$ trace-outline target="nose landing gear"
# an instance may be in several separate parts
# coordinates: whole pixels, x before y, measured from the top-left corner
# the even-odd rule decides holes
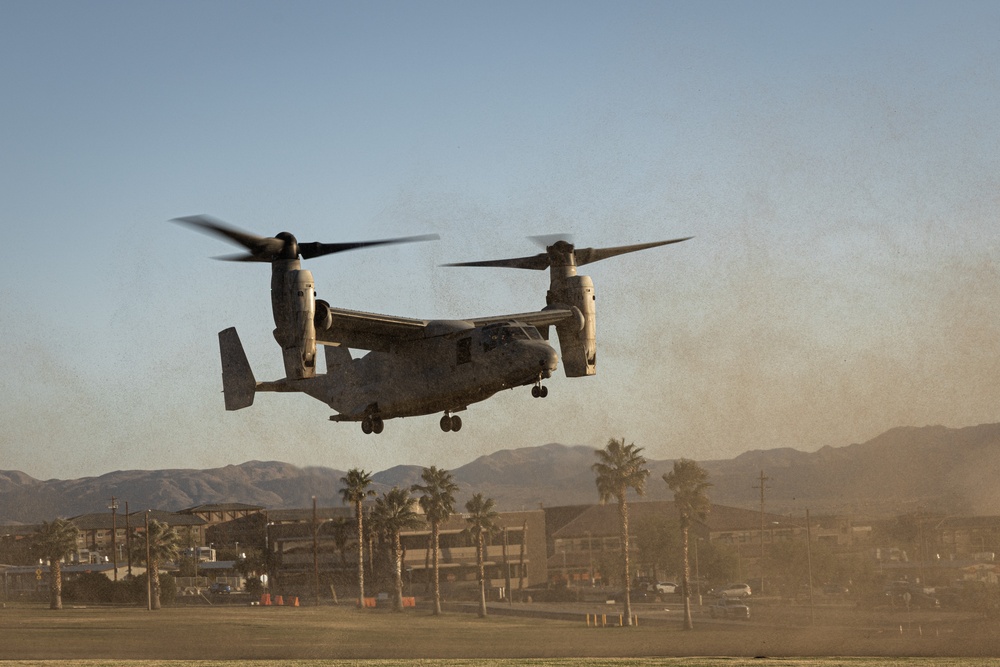
[[[532,397],[537,398],[545,398],[548,394],[548,389],[541,384],[541,377],[536,382],[531,391]]]
[[[456,415],[451,415],[447,411],[440,421],[440,428],[445,432],[453,431],[456,432],[460,430],[462,426],[462,421],[460,417]]]

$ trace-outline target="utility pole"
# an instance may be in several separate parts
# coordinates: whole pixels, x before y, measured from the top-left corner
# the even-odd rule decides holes
[[[765,568],[764,564],[765,558],[765,546],[764,542],[765,526],[765,497],[766,483],[770,478],[766,477],[762,469],[759,478],[759,486],[754,486],[755,489],[759,488],[760,494],[760,563],[759,567],[760,575],[760,594],[764,594]]]
[[[149,510],[146,510],[144,515],[145,523],[145,536],[146,558],[147,595],[147,610],[152,612],[152,578],[153,574],[150,571],[151,549],[149,535]]]
[[[809,510],[807,507],[805,511],[806,525],[807,547],[807,560],[809,593],[810,615],[810,622],[812,625],[815,621],[814,610],[814,602],[811,555],[811,539],[810,516]]]
[[[512,603],[510,564],[508,558],[508,529],[506,525],[503,528],[503,551],[502,549],[505,575],[505,590],[509,606]]]
[[[116,514],[118,507],[118,502],[116,496],[111,496],[111,503],[108,507],[112,513],[112,521],[111,544],[114,570],[113,579],[116,583],[118,579],[118,558],[116,536],[117,532],[116,521]]]
[[[318,607],[320,603],[319,582],[318,547],[318,528],[317,505],[317,500],[316,496],[312,496],[313,539],[313,553],[314,575],[315,605]]]
[[[132,578],[132,560],[131,537],[129,509],[128,500],[125,504],[126,514],[125,518],[126,520],[126,552],[128,567],[128,577]]]
[[[520,549],[518,584],[519,596],[523,591],[524,585],[525,563],[526,540],[527,528],[527,521],[523,520],[522,527]]]

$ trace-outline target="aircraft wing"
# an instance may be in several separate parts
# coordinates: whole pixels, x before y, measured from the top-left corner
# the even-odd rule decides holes
[[[455,321],[424,320],[329,307],[332,325],[326,330],[317,329],[316,334],[317,343],[339,345],[354,349],[388,351],[400,343],[493,323],[516,321],[538,327],[545,327],[578,317],[578,313],[570,309],[550,309],[525,313],[491,316]]]
[[[403,317],[355,311],[331,307],[332,323],[328,329],[316,331],[317,342],[323,344],[336,344],[355,349],[388,351],[394,343],[423,338],[430,321]]]
[[[569,319],[578,317],[572,309],[555,308],[524,313],[473,318],[469,319],[476,327],[493,323],[515,321],[538,327],[544,327],[557,324]]]

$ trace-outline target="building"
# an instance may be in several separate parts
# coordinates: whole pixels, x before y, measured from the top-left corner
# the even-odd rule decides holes
[[[302,591],[312,589],[317,571],[321,577],[321,588],[334,584],[342,595],[353,589],[357,571],[356,526],[351,508],[337,507],[300,510],[277,510],[269,512],[265,541],[274,559],[273,574],[277,587]],[[489,540],[485,550],[486,585],[498,596],[502,590],[517,591],[545,583],[547,579],[546,558],[545,513],[540,510],[518,512],[501,512],[498,520],[501,530]],[[465,514],[455,514],[439,528],[439,571],[443,592],[446,596],[477,588],[478,580],[475,542],[467,529]],[[424,590],[431,578],[430,525],[402,533],[404,583],[411,590]],[[366,544],[366,558],[372,558],[372,547],[376,552],[376,569],[386,570],[387,563],[378,564],[381,550],[375,544]],[[375,592],[374,578],[366,587]]]
[[[157,510],[149,510],[114,516],[108,512],[79,515],[68,520],[78,528],[76,561],[82,563],[124,563],[128,561],[129,545],[136,537],[144,534],[146,520],[155,520],[175,528],[180,536],[184,547],[201,545],[204,537],[205,521],[196,515],[168,512]]]
[[[805,517],[793,517],[714,504],[705,520],[695,522],[689,536],[695,550],[699,541],[728,546],[736,551],[738,567],[733,576],[746,576],[760,571],[759,563],[762,552],[766,556],[775,543],[806,539],[808,533],[813,542],[844,548],[855,545],[860,527],[841,517],[811,517],[807,531]],[[576,585],[599,585],[607,578],[602,573],[602,568],[618,567],[620,548],[620,520],[616,502],[610,504],[546,509],[554,518],[565,517],[562,525],[551,531],[548,565],[550,581]],[[630,544],[630,559],[633,571],[638,578],[653,578],[656,574],[648,564],[641,562],[640,535],[643,525],[651,521],[676,522],[678,514],[673,501],[629,502]]]
[[[993,560],[992,556],[1000,547],[1000,516],[985,516],[963,517],[949,516],[944,518],[931,517],[923,521],[930,544],[934,549],[934,558]]]
[[[209,543],[205,538],[205,531],[215,526],[259,515],[266,515],[267,511],[264,507],[260,506],[241,503],[218,503],[200,505],[178,511],[177,514],[193,516],[199,518],[206,529],[200,533],[202,540],[191,546],[205,546]]]

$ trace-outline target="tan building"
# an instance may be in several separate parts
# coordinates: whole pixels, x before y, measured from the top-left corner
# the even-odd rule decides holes
[[[204,504],[181,510],[176,514],[189,515],[201,519],[206,530],[214,526],[261,514],[266,514],[267,510],[261,506],[238,503],[216,503],[214,504]],[[203,540],[195,546],[204,546],[208,543],[204,541],[205,531],[201,532]]]
[[[284,587],[305,589],[312,585],[314,569],[319,568],[324,582],[335,579],[350,587],[356,579],[357,548],[353,510],[345,508],[317,508],[315,524],[312,509],[269,511],[266,541],[275,558],[275,575]],[[485,565],[489,588],[495,590],[508,587],[513,591],[545,583],[547,579],[546,562],[545,513],[540,510],[519,512],[501,512],[498,521],[502,530],[490,540],[485,550]],[[476,549],[463,514],[454,514],[440,529],[439,568],[443,592],[446,596],[463,588],[473,589],[477,584]],[[429,546],[430,531],[428,527],[406,531],[402,534],[404,581],[406,587],[422,592],[431,570]],[[365,545],[366,560],[371,557],[370,545]],[[314,552],[313,525],[318,525]]]
[[[617,566],[620,550],[620,520],[616,502],[603,505],[569,508],[548,508],[545,512],[567,516],[565,523],[553,531],[548,563],[551,582],[561,581],[573,585],[594,585],[602,582],[601,566]],[[735,547],[740,569],[744,574],[756,572],[762,549],[766,553],[774,543],[795,540],[806,540],[806,516],[792,517],[745,509],[713,504],[705,522],[697,521],[690,534],[695,545],[698,540]],[[639,552],[639,530],[643,524],[652,520],[677,521],[677,511],[673,501],[629,502],[630,538],[630,557],[633,573],[641,577],[652,577],[654,573],[644,571]],[[846,548],[858,541],[858,528],[847,519],[835,517],[810,517],[811,541]]]
[[[106,512],[82,515],[69,519],[80,530],[77,539],[77,552],[76,561],[84,563],[107,563],[115,561],[115,552],[119,565],[128,561],[129,541],[144,534],[146,520],[155,520],[175,528],[180,536],[182,546],[201,546],[205,532],[205,521],[197,516],[156,510],[145,512],[120,513],[113,517],[111,512]]]

